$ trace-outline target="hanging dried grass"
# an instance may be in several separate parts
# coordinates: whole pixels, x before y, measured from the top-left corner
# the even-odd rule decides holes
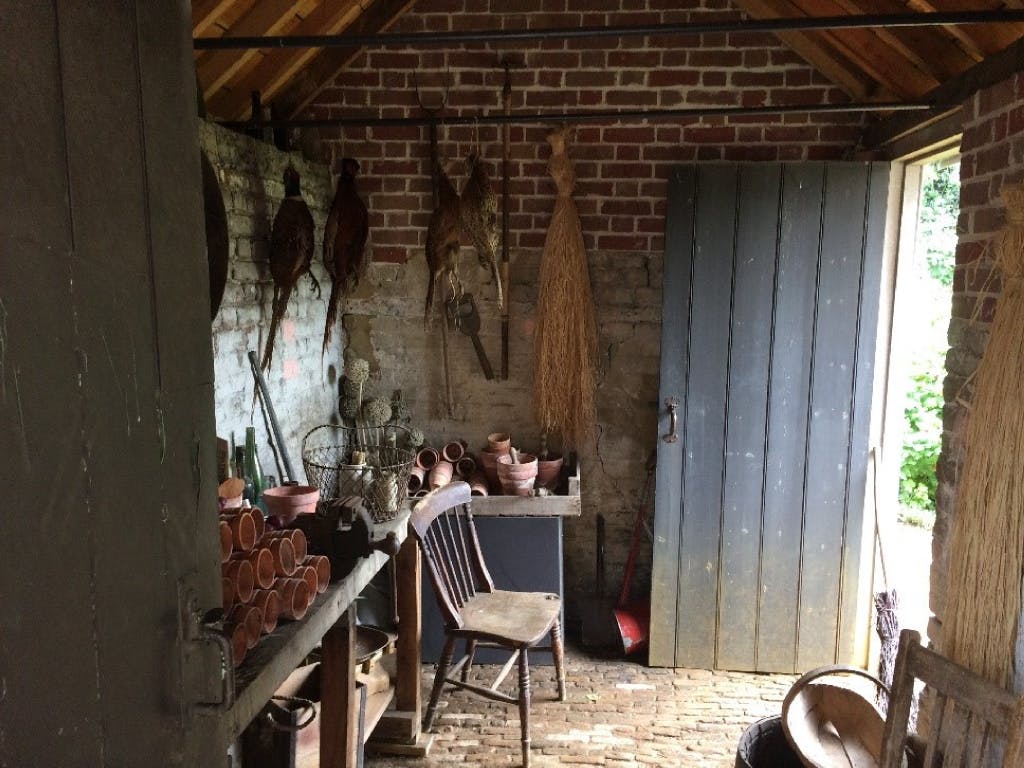
[[[987,345],[975,377],[975,393],[966,429],[964,466],[958,489],[957,511],[952,533],[947,606],[943,634],[943,653],[996,683],[1009,687],[1011,682],[1014,648],[1021,609],[1021,588],[1024,571],[1024,184],[1003,186],[1001,194],[1006,211],[1006,227],[995,242],[995,263],[1003,282]]]
[[[560,431],[565,447],[571,447],[586,439],[592,432],[595,416],[597,337],[595,315],[584,243],[577,209],[571,196],[575,181],[575,172],[566,151],[570,128],[562,128],[551,132],[548,137],[552,152],[548,168],[559,190],[545,242],[540,269],[535,338],[534,404],[537,421],[545,432]]]

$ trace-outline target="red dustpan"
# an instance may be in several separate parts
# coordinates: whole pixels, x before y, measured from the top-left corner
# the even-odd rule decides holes
[[[647,504],[650,495],[655,465],[655,457],[653,453],[647,463],[647,473],[635,521],[631,546],[626,565],[622,587],[617,605],[613,612],[618,627],[624,653],[627,656],[642,650],[647,646],[650,623],[650,603],[648,599],[629,602],[632,581],[642,533],[648,529],[646,520]]]

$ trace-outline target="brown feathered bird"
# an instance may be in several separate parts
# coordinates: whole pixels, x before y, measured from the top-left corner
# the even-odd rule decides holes
[[[323,245],[323,262],[332,279],[322,350],[326,352],[337,320],[338,308],[341,297],[356,287],[364,269],[364,252],[368,234],[368,211],[357,191],[355,179],[359,169],[358,161],[344,157],[334,199],[326,223]]]
[[[271,365],[277,332],[286,310],[292,292],[302,274],[309,274],[319,296],[320,288],[310,269],[314,247],[314,222],[308,207],[301,195],[300,174],[290,164],[284,173],[285,195],[273,221],[271,235],[270,268],[274,284],[274,293],[271,322],[261,366],[265,371]]]
[[[446,275],[451,282],[454,290],[458,284],[457,261],[460,245],[460,199],[452,183],[439,165],[435,170],[438,176],[438,203],[429,220],[426,239],[426,257],[428,269],[428,284],[424,314],[424,325],[428,325],[433,302],[435,284],[442,275]]]
[[[498,267],[499,230],[497,217],[498,209],[497,197],[493,189],[485,164],[477,154],[471,154],[466,161],[470,174],[462,192],[460,215],[463,231],[476,250],[480,264],[491,272],[496,286],[498,304],[502,304],[503,288]]]

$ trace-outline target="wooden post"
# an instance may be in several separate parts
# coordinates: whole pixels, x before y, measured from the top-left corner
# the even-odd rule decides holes
[[[324,636],[322,642],[321,687],[320,768],[354,768],[357,763],[356,759],[358,723],[358,708],[355,698],[355,672],[354,643],[355,611],[354,604],[349,606],[347,612]]]
[[[398,608],[397,672],[396,685],[396,706],[398,710],[412,712],[416,722],[419,722],[422,707],[420,678],[421,674],[421,639],[422,631],[421,590],[421,565],[419,549],[414,536],[408,536],[396,559],[396,577]]]

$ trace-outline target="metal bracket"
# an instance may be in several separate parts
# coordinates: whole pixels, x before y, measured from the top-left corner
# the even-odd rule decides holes
[[[679,404],[679,400],[674,397],[670,397],[665,400],[665,405],[669,412],[670,422],[669,433],[663,436],[663,440],[667,443],[674,443],[678,441],[677,428],[677,411]]]
[[[234,673],[229,642],[213,625],[223,617],[220,608],[203,613],[198,607],[198,602],[193,589],[182,580],[178,582],[179,632],[182,681],[188,680],[190,684],[183,685],[183,695],[186,704],[219,712],[227,711],[234,704]],[[213,694],[213,688],[210,684],[211,678],[219,679],[218,696]],[[211,646],[216,652],[216,656],[210,653]]]

